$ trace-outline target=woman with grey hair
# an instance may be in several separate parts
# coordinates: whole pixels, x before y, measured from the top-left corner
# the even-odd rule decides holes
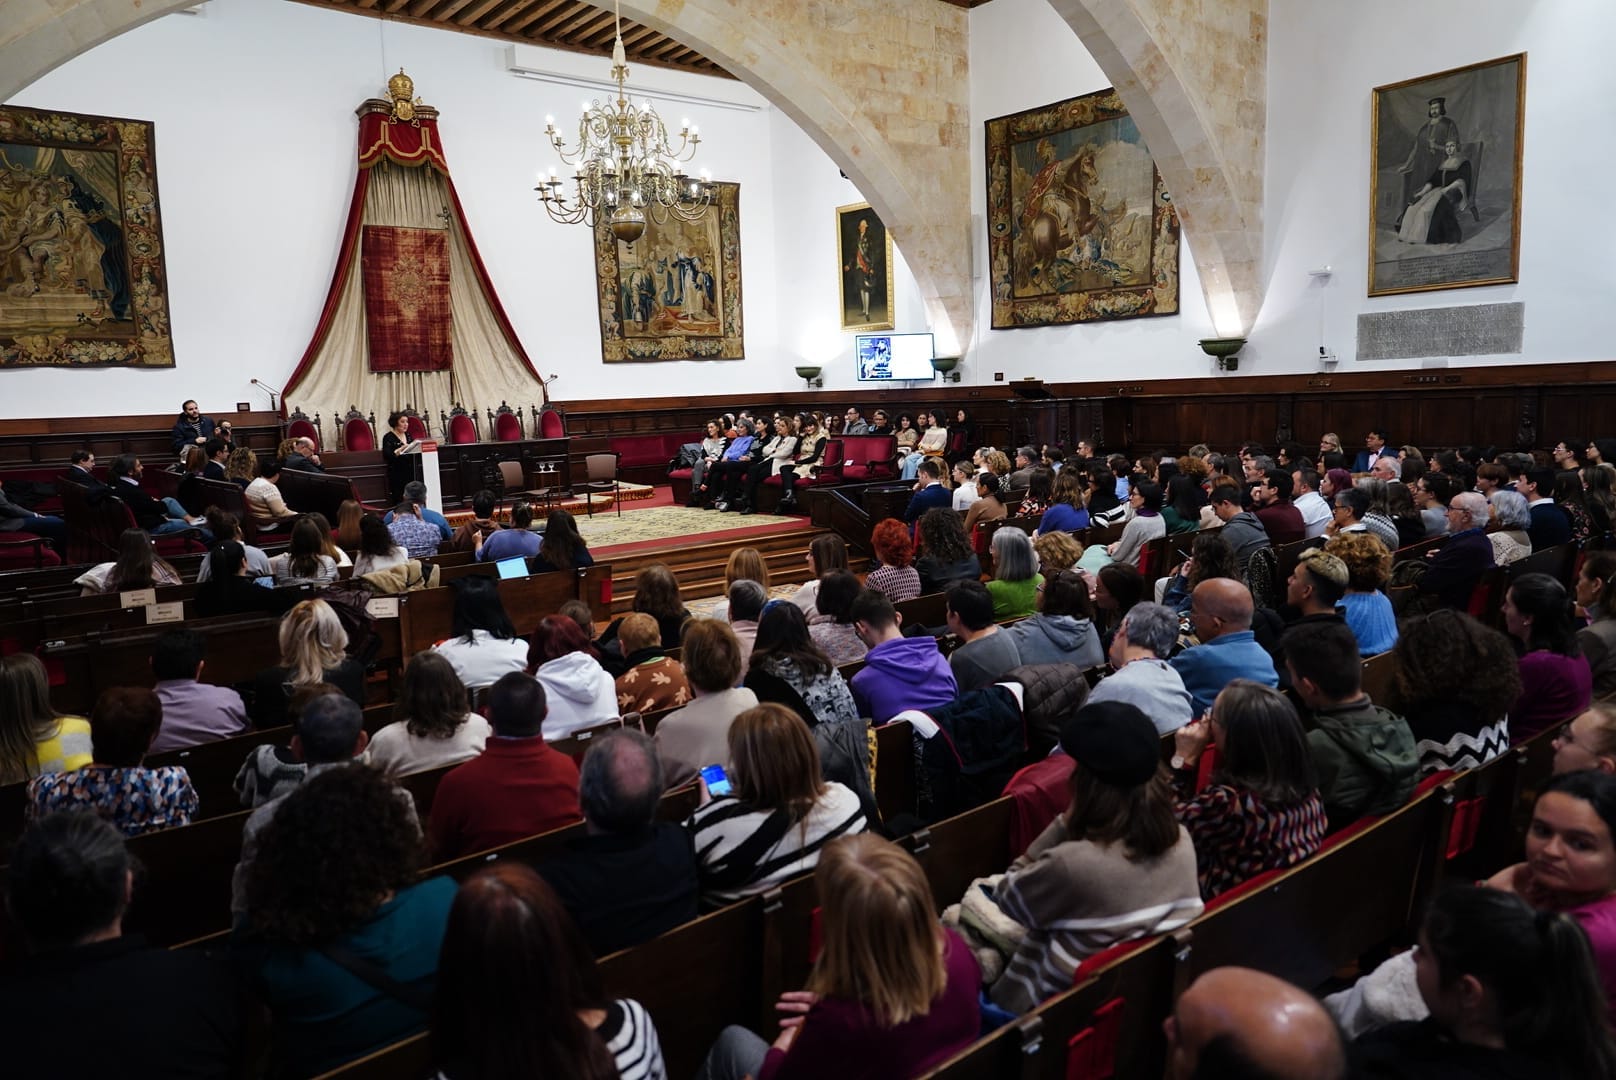
[[[1109,658],[1115,673],[1100,681],[1090,692],[1088,702],[1119,701],[1137,706],[1152,720],[1160,734],[1171,734],[1193,720],[1192,698],[1177,671],[1166,663],[1177,647],[1180,627],[1179,615],[1163,604],[1141,603],[1129,609],[1111,643]]]
[[[1361,520],[1367,531],[1377,536],[1384,544],[1388,551],[1396,551],[1400,545],[1400,536],[1389,507],[1387,481],[1370,477],[1357,480],[1355,487],[1369,496],[1369,507]]]
[[[1504,566],[1524,558],[1532,553],[1532,545],[1527,531],[1530,525],[1530,513],[1526,498],[1514,490],[1498,489],[1488,496],[1490,520],[1494,528],[1489,537],[1494,550],[1495,561],[1498,566]]]
[[[1027,533],[1016,527],[1002,527],[994,533],[991,544],[994,567],[994,580],[987,582],[987,588],[993,599],[993,615],[996,620],[1023,617],[1035,613],[1038,590],[1044,585],[1038,556]]]

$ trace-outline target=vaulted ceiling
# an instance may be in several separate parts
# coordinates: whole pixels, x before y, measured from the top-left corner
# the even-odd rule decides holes
[[[374,17],[443,28],[519,42],[599,55],[609,55],[614,37],[613,11],[579,0],[298,0],[304,3]],[[621,27],[627,56],[632,62],[673,68],[708,75],[729,77],[728,73],[701,54],[660,33],[626,19]],[[938,0],[958,7],[976,7],[989,0]]]

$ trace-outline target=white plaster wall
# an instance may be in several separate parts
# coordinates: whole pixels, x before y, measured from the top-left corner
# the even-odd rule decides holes
[[[367,97],[382,96],[386,76],[405,66],[424,100],[439,109],[444,146],[472,232],[514,327],[540,373],[561,375],[551,392],[559,400],[801,388],[792,366],[810,359],[826,366],[827,385],[851,385],[851,336],[837,330],[834,207],[863,199],[801,130],[742,84],[643,66],[631,68],[630,85],[759,104],[753,113],[694,103],[657,102],[665,122],[690,117],[704,137],[697,166],[741,185],[746,360],[734,363],[602,364],[588,231],[550,222],[532,191],[539,169],[559,164],[543,137],[543,117],[553,113],[564,131],[573,126],[582,101],[599,91],[516,77],[509,71],[503,42],[365,18],[272,0],[210,0],[199,15],[169,15],[71,60],[7,103],[154,121],[177,367],[161,371],[17,371],[0,373],[0,417],[169,412],[188,396],[219,412],[239,401],[269,402],[248,380],[283,385],[307,346],[329,285],[355,174],[355,107]],[[609,75],[609,58],[524,48],[525,57],[553,70],[599,80]],[[899,329],[926,330],[917,288],[901,261],[895,269]]]

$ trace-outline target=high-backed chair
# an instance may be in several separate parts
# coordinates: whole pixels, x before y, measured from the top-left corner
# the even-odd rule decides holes
[[[313,441],[317,452],[322,448],[321,424],[318,411],[312,420],[298,407],[291,413],[286,431],[286,438],[295,439],[307,437]]]
[[[553,407],[548,406],[534,414],[536,418],[536,437],[542,439],[565,438],[566,434],[565,415]]]
[[[422,419],[420,414],[412,405],[406,404],[400,411],[405,418],[406,424],[406,433],[410,441],[429,439],[430,435],[429,425]]]
[[[349,452],[362,452],[377,450],[377,441],[375,433],[375,418],[373,412],[368,418],[358,410],[356,406],[351,406],[345,417],[341,431],[342,437],[342,449]]]
[[[621,506],[620,487],[618,475],[618,454],[611,452],[586,455],[585,459],[586,469],[586,479],[580,486],[585,496],[587,516],[592,517],[593,503],[590,495],[596,491],[610,491],[613,495],[613,499],[617,514],[621,517]]]
[[[446,415],[440,409],[440,425],[445,434],[445,441],[451,445],[461,445],[477,443],[481,440],[475,421],[475,415],[456,403]]]
[[[510,408],[503,400],[498,410],[487,410],[487,414],[492,441],[501,442],[521,441],[524,437],[520,414]]]

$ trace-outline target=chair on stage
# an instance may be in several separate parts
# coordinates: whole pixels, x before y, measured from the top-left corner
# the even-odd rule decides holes
[[[459,445],[474,444],[481,440],[475,421],[475,416],[457,403],[452,406],[450,413],[444,414],[440,409],[440,425],[445,434],[445,442],[450,445]]]
[[[420,414],[412,405],[406,404],[400,411],[405,419],[407,438],[411,441],[430,439],[429,425],[422,418]]]
[[[547,406],[543,410],[535,412],[537,438],[544,439],[565,438],[566,434],[565,418],[563,413],[553,407]]]
[[[368,418],[358,410],[356,406],[351,406],[345,417],[341,431],[342,439],[342,449],[348,452],[373,451],[377,449],[377,440],[375,434],[375,418],[373,412]]]
[[[290,414],[285,437],[294,440],[306,437],[312,440],[318,453],[322,449],[321,422],[317,411],[312,421],[299,407]]]
[[[619,456],[615,451],[587,455],[585,459],[586,471],[586,480],[581,486],[585,498],[587,515],[593,517],[592,493],[596,491],[608,491],[612,493],[617,515],[621,517],[621,500],[619,476]]]
[[[522,441],[524,437],[520,413],[511,409],[503,400],[498,410],[487,410],[488,420],[493,442],[509,442]]]

